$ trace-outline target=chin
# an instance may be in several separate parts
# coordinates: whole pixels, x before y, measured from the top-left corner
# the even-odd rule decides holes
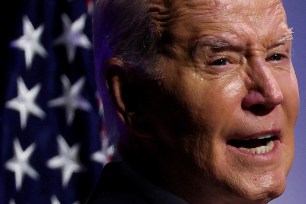
[[[243,198],[237,203],[242,204],[265,204],[274,199],[282,195],[285,190],[286,184],[286,177],[284,176],[277,176],[269,174],[264,174],[266,175],[255,176],[249,180],[247,181],[239,187],[235,189],[232,189],[237,196],[238,197]]]

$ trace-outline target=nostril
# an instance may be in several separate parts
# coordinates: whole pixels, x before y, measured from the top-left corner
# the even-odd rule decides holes
[[[246,109],[255,115],[260,116],[267,115],[271,112],[272,112],[275,107],[276,106],[269,106],[262,104],[255,104],[251,106]]]
[[[275,94],[265,95],[261,93],[258,91],[251,91],[243,98],[242,105],[242,109],[247,110],[251,112],[256,115],[260,115],[259,116],[268,114],[277,106],[282,103],[283,98],[282,94]]]

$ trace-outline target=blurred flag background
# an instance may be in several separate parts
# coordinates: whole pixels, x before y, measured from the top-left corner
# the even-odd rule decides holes
[[[113,152],[113,147],[109,144],[108,139],[103,133],[103,107],[96,91],[94,76],[91,30],[91,15],[93,2],[89,0],[25,0],[8,2],[4,9],[7,9],[8,15],[1,14],[1,44],[2,54],[0,62],[1,99],[0,126],[0,203],[19,204],[49,203],[54,204],[62,203],[67,204],[84,203],[95,184],[105,163],[110,160]]]

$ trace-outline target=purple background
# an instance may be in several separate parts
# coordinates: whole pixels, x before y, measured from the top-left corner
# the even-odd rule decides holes
[[[284,5],[287,12],[288,22],[289,26],[293,28],[294,34],[293,49],[293,53],[292,57],[297,76],[299,82],[300,96],[301,103],[300,104],[300,111],[295,132],[295,158],[293,166],[288,178],[287,183],[287,187],[285,193],[280,197],[271,202],[271,204],[306,204],[306,133],[305,135],[306,127],[306,63],[306,58],[305,54],[306,50],[306,0],[283,0]]]

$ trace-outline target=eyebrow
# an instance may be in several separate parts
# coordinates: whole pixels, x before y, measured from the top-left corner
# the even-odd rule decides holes
[[[289,30],[283,35],[275,42],[270,46],[267,48],[271,49],[277,47],[281,45],[283,45],[287,42],[289,41],[289,42],[293,40],[293,33],[294,33],[292,28],[289,28],[291,29],[287,29]]]
[[[236,43],[231,43],[224,39],[215,37],[213,36],[205,36],[205,37],[198,39],[195,44],[195,48],[198,45],[209,47],[210,47],[213,49],[226,49],[232,47],[232,48],[241,49],[242,46]],[[282,35],[279,39],[272,43],[272,45],[268,46],[268,49],[272,49],[281,45],[284,45],[286,42],[294,40],[293,39],[293,33],[294,33],[292,28],[291,28],[287,30],[284,35]]]
[[[242,46],[238,44],[239,45],[231,43],[225,39],[219,37],[211,36],[204,36],[194,41],[189,48],[189,52],[190,56],[194,58],[197,49],[200,48],[208,47],[215,50],[225,50],[231,48],[238,49],[238,50],[242,49]]]
[[[231,47],[239,47],[237,46],[236,46],[224,39],[218,38],[211,36],[207,36],[202,38],[201,38],[197,40],[196,44],[200,44],[201,46],[205,46],[210,47],[214,49],[221,49]]]

